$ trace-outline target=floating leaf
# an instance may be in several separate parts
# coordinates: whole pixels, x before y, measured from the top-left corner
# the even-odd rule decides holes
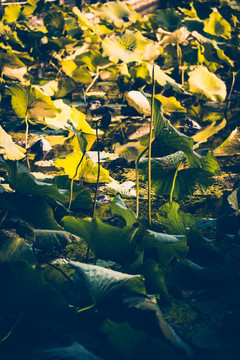
[[[227,92],[226,91],[226,87],[225,83],[214,74],[208,71],[207,67],[202,66],[198,66],[196,69],[190,72],[188,81],[189,87],[189,91],[196,95],[198,97],[202,99],[209,99],[213,101],[223,101],[226,97]]]
[[[83,238],[87,243],[96,256],[103,259],[124,263],[133,249],[134,242],[133,241],[134,236],[137,230],[137,227],[129,226],[122,228],[117,227],[103,223],[100,219],[96,218],[90,219],[78,219],[68,216],[63,218],[64,228],[68,231],[78,236]]]
[[[70,261],[69,265],[76,269],[76,283],[78,283],[78,278],[83,278],[91,297],[94,304],[97,304],[102,301],[117,293],[145,294],[145,288],[143,280],[140,275],[132,275],[126,274],[108,269],[98,266],[85,264],[80,262]]]
[[[6,133],[2,127],[0,125],[0,154],[3,154],[5,160],[19,160],[25,157],[25,154],[26,150],[21,147],[22,146],[17,145],[13,142],[12,137]]]
[[[147,229],[147,235],[144,236],[143,241],[145,248],[150,249],[155,248],[158,252],[159,260],[159,264],[162,268],[166,266],[170,261],[174,257],[181,260],[186,258],[188,251],[187,243],[185,235],[170,235],[162,233],[158,233]]]
[[[210,15],[208,19],[204,20],[204,31],[212,35],[217,36],[224,37],[222,38],[229,39],[231,36],[231,26],[222,16],[219,12],[215,10]]]

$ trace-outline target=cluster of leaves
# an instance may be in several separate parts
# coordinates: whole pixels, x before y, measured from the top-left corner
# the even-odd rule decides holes
[[[0,37],[1,103],[3,109],[8,109],[0,127],[0,166],[1,176],[0,195],[1,227],[24,226],[31,232],[26,240],[5,231],[0,232],[0,268],[3,293],[2,307],[10,308],[18,319],[17,323],[35,313],[36,303],[40,312],[60,326],[54,315],[61,311],[67,319],[84,321],[85,312],[98,324],[97,331],[103,333],[119,355],[132,360],[145,351],[145,358],[159,351],[174,352],[164,341],[162,335],[189,358],[193,352],[176,334],[165,321],[155,299],[171,300],[164,274],[172,262],[191,268],[198,267],[186,258],[193,239],[199,239],[197,223],[193,216],[179,211],[179,205],[172,200],[193,194],[197,184],[204,191],[214,180],[214,176],[219,174],[219,168],[211,150],[197,151],[200,143],[206,141],[236,118],[236,113],[230,109],[238,100],[231,99],[235,78],[239,80],[239,34],[239,6],[231,1],[220,1],[216,9],[205,2],[192,1],[189,8],[159,10],[143,18],[127,5],[118,1],[88,6],[81,12],[77,7],[59,6],[41,1],[30,0],[24,5],[16,4],[6,7],[0,23]],[[154,98],[153,117],[154,126],[153,147],[156,157],[152,157],[152,185],[157,195],[170,195],[170,201],[161,207],[157,216],[164,231],[156,232],[124,204],[120,196],[116,196],[111,204],[111,211],[118,219],[118,226],[106,223],[97,217],[80,218],[76,212],[92,210],[92,199],[90,191],[75,180],[80,180],[87,183],[112,182],[109,173],[87,155],[97,138],[96,132],[87,122],[84,114],[75,107],[68,105],[73,93],[83,93],[85,101],[93,94],[92,88],[107,81],[113,81],[126,91],[134,89],[134,94],[127,93],[126,100],[147,118],[151,112],[147,98],[152,82],[156,82],[157,94]],[[54,167],[65,171],[50,178],[38,179],[31,172],[32,151],[29,145],[29,127],[41,132],[43,137],[49,133],[54,134],[50,142],[53,147],[63,145],[63,156],[54,159]],[[67,245],[77,241],[81,247],[83,240],[95,256],[96,265],[66,259],[58,265],[53,262]],[[148,179],[148,158],[140,159],[140,152],[146,153],[148,148],[147,136],[141,136],[128,146],[139,149],[135,157],[143,178]],[[239,151],[237,128],[214,154],[223,155]],[[47,266],[57,268],[67,283],[58,287],[45,277]],[[15,143],[8,133],[12,129],[20,129],[25,126],[25,148]],[[197,125],[198,131],[191,137],[176,129],[188,120]],[[11,342],[11,317],[6,320],[1,335],[1,343]],[[96,358],[80,346],[77,350],[81,356]],[[147,294],[155,294],[152,298]]]

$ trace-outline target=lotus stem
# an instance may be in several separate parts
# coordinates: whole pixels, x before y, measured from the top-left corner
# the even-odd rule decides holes
[[[7,334],[5,337],[0,340],[0,344],[1,344],[9,338],[9,337],[17,326],[22,319],[25,314],[25,309],[19,316],[8,333]]]
[[[148,219],[149,225],[150,227],[152,222],[151,213],[151,151],[152,147],[153,131],[154,108],[155,86],[154,71],[154,66],[153,64],[152,73],[152,92],[151,111],[151,115],[150,128],[149,137],[148,156]]]
[[[85,154],[86,153],[82,154],[82,156],[76,168],[75,174],[74,175],[71,181],[70,189],[70,193],[69,204],[68,209],[70,210],[72,202],[73,196],[73,186],[75,177],[77,176],[78,170],[83,160]]]
[[[94,219],[96,212],[96,206],[98,191],[100,176],[100,155],[99,144],[98,127],[98,120],[96,123],[96,133],[97,147],[98,163],[98,168],[97,179],[95,193],[94,199],[93,210],[92,216]]]
[[[139,176],[138,165],[141,158],[144,154],[145,153],[147,152],[148,148],[147,146],[147,148],[143,150],[136,160],[135,163],[136,182],[136,216],[138,219],[139,215]]]
[[[175,186],[177,176],[178,172],[179,171],[182,164],[183,163],[180,163],[177,168],[175,172],[172,184],[170,195],[170,203],[174,202],[173,201],[173,194]]]
[[[28,143],[28,133],[29,129],[28,118],[26,114],[25,119],[26,128],[25,135],[25,148],[27,151]]]

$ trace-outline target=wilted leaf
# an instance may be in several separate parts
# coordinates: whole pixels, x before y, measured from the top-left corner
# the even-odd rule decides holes
[[[192,136],[195,142],[205,142],[213,135],[217,133],[225,127],[227,123],[225,118],[222,120],[213,122],[202,130],[197,132],[196,134]]]
[[[213,11],[210,15],[208,19],[204,20],[204,31],[210,34],[215,36],[219,36],[223,37],[227,39],[231,37],[231,26],[221,15],[218,11]]]
[[[126,181],[120,184],[117,184],[119,183],[112,181],[114,182],[109,183],[105,188],[105,191],[108,193],[116,195],[117,194],[121,195],[121,196],[126,198],[131,197],[136,197],[136,192],[133,188],[135,185],[135,183],[131,181]]]
[[[110,23],[112,23],[113,22],[116,27],[121,27],[124,25],[129,26],[130,24],[135,22],[140,19],[140,15],[136,12],[132,10],[129,9],[128,5],[119,1],[114,1],[116,2],[109,2],[101,6],[97,14],[101,17],[100,18]]]
[[[129,226],[122,228],[117,227],[103,223],[100,219],[96,218],[90,219],[78,219],[68,216],[63,218],[64,228],[68,231],[78,236],[83,238],[87,243],[96,256],[102,259],[110,260],[122,263],[126,263],[125,262],[132,250],[134,245],[133,239],[138,227]]]
[[[209,99],[213,101],[223,101],[226,97],[227,92],[225,83],[214,74],[208,71],[207,67],[202,66],[198,66],[195,70],[191,71],[188,75],[189,75],[188,83],[189,87],[189,91],[191,92],[201,99]]]
[[[2,127],[0,125],[0,154],[3,154],[4,159],[9,160],[19,160],[25,157],[25,154],[26,150],[21,147],[22,146],[17,145],[13,142],[12,137],[6,133]]]
[[[14,236],[10,236],[2,231],[0,231],[0,261],[4,262],[11,261],[25,261],[32,265],[36,263],[36,259],[33,253],[33,251],[31,245],[27,243],[24,239],[21,238],[16,235]]]
[[[170,34],[165,36],[164,37],[160,42],[160,44],[164,46],[171,45],[178,45],[184,43],[188,38],[190,34],[186,27],[181,27]]]
[[[181,104],[179,101],[177,101],[175,97],[166,97],[160,94],[155,95],[155,99],[157,99],[161,102],[163,110],[163,112],[168,113],[176,112],[185,113],[186,111],[186,110]]]
[[[143,280],[140,275],[132,275],[126,274],[108,269],[98,266],[85,264],[80,262],[70,261],[69,265],[76,269],[75,275],[75,279],[76,285],[79,280],[83,278],[85,282],[87,288],[94,304],[98,304],[100,302],[117,293],[144,294],[145,294],[145,288]]]
[[[35,247],[38,249],[45,251],[51,251],[55,249],[60,250],[61,250],[66,247],[69,243],[71,243],[73,236],[69,233],[65,231],[59,230],[43,230],[35,229],[34,232],[35,237],[34,242]]]

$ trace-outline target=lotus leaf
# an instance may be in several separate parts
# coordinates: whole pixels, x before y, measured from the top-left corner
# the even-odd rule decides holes
[[[120,216],[125,220],[126,224],[126,226],[131,226],[136,223],[138,222],[136,215],[133,211],[133,210],[127,208],[127,207],[121,198],[120,195],[117,195],[113,200],[111,203],[111,211],[116,214]]]
[[[222,16],[218,11],[213,11],[210,15],[208,19],[204,20],[204,31],[212,35],[217,36],[219,36],[228,39],[231,37],[231,26]]]
[[[227,94],[226,87],[225,83],[214,74],[208,71],[207,67],[202,66],[198,66],[196,69],[190,72],[188,81],[189,87],[189,91],[191,92],[201,99],[209,99],[213,101],[221,101],[225,100]]]
[[[19,160],[25,157],[25,149],[24,149],[20,146],[14,143],[11,136],[7,134],[1,126],[0,127],[0,154],[3,154],[4,159],[7,160]]]
[[[145,288],[143,280],[140,275],[131,275],[115,271],[98,266],[72,261],[68,263],[76,270],[75,275],[75,279],[76,285],[83,278],[85,282],[87,288],[94,304],[97,304],[117,293],[141,294],[145,294]]]

